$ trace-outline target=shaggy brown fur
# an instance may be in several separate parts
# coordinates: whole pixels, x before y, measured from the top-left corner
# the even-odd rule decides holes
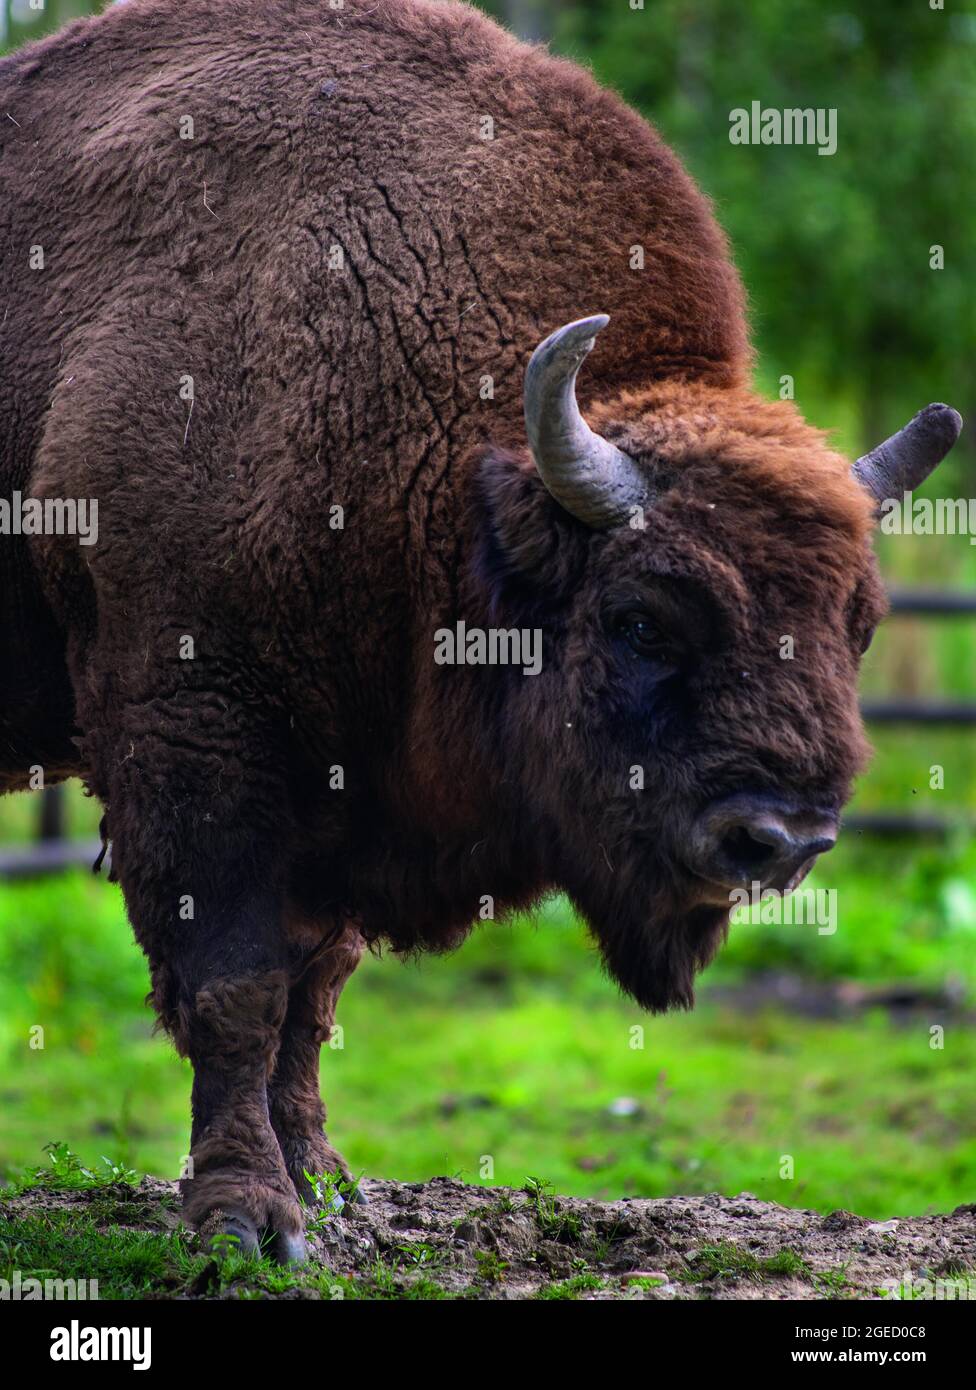
[[[841,460],[788,404],[762,402],[748,389],[749,354],[740,286],[708,204],[652,129],[577,67],[520,44],[466,6],[391,0],[134,0],[0,62],[0,170],[5,322],[0,340],[0,495],[98,498],[100,542],[86,550],[69,538],[0,539],[0,785],[19,788],[36,761],[54,778],[77,772],[106,804],[116,864],[136,933],[152,964],[156,1007],[197,1068],[191,1218],[223,1206],[292,1232],[299,1216],[285,1171],[337,1159],[322,1137],[313,1053],[364,938],[439,949],[462,936],[488,893],[500,912],[563,886],[587,916],[616,978],[648,1008],[690,1003],[694,973],[720,941],[728,911],[703,902],[681,856],[689,827],[704,805],[742,787],[838,810],[866,753],[854,695],[859,654],[884,605],[869,548],[870,506]],[[598,311],[613,317],[579,382],[589,421],[641,462],[657,493],[643,530],[587,531],[548,497],[525,448],[520,384],[529,352],[556,325]],[[457,622],[543,629],[543,672],[433,664],[434,632]],[[686,652],[679,676],[661,683],[616,638],[615,614],[636,602],[656,614]],[[290,920],[348,934],[307,972],[307,930],[296,948]],[[796,660],[780,660],[780,635],[795,635]],[[633,765],[646,768],[646,790],[630,790]],[[628,268],[633,245],[645,247],[646,269]],[[44,269],[27,268],[32,246],[43,246]]]

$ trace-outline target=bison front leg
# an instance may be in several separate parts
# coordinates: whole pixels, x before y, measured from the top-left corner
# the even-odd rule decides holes
[[[167,1031],[193,1068],[190,1158],[181,1184],[186,1221],[207,1236],[234,1236],[247,1254],[263,1246],[284,1263],[304,1258],[304,1220],[269,1116],[268,1089],[288,1008],[287,948],[283,932],[279,836],[286,821],[283,798],[267,756],[269,740],[250,736],[245,724],[226,730],[215,750],[215,729],[188,735],[186,707],[180,705],[181,726],[174,728],[162,700],[151,711],[152,724],[135,732],[111,772],[108,817],[115,865],[136,934],[150,961],[153,1002]]]
[[[311,1204],[315,1192],[305,1173],[315,1176],[340,1172],[351,1181],[351,1173],[341,1154],[330,1145],[324,1131],[326,1110],[320,1094],[319,1067],[321,1044],[330,1041],[340,992],[359,962],[365,944],[357,926],[349,924],[326,943],[312,946],[307,931],[293,934],[293,946],[304,961],[296,966],[274,1071],[269,1084],[270,1117],[290,1178],[300,1197]]]
[[[254,974],[217,977],[198,982],[184,1020],[175,1031],[177,1045],[194,1067],[190,1171],[181,1184],[186,1219],[206,1236],[235,1235],[245,1253],[257,1253],[263,1244],[282,1264],[305,1259],[304,1223],[269,1115],[267,1088],[287,1007],[287,974],[270,968]]]

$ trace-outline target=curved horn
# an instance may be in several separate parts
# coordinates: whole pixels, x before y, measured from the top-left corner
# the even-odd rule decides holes
[[[879,504],[889,497],[901,497],[903,492],[913,490],[922,483],[952,448],[962,428],[962,418],[953,408],[941,403],[933,403],[918,412],[906,426],[870,452],[856,461],[853,466],[853,474]]]
[[[550,334],[535,350],[527,366],[524,389],[524,410],[527,435],[537,469],[548,491],[561,506],[590,528],[603,529],[629,521],[633,508],[647,503],[649,486],[632,458],[589,429],[578,410],[574,386],[580,366],[594,344],[595,335],[609,323],[609,316],[601,314],[575,321]]]

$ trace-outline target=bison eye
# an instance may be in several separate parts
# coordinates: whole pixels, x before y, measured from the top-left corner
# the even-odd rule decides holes
[[[647,614],[636,612],[622,614],[616,624],[616,634],[625,640],[635,654],[641,657],[662,659],[672,665],[675,655],[673,642]]]

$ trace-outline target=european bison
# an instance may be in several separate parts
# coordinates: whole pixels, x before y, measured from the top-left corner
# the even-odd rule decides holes
[[[754,395],[741,287],[706,201],[650,126],[576,66],[519,43],[472,8],[418,0],[136,0],[0,62],[3,283],[2,452],[0,783],[16,790],[39,764],[50,781],[77,774],[104,805],[114,860],[162,1023],[194,1066],[192,1176],[184,1184],[187,1219],[255,1247],[263,1230],[282,1261],[302,1258],[304,1175],[342,1164],[323,1134],[317,1053],[365,943],[440,949],[461,939],[489,897],[500,914],[561,887],[591,925],[613,977],[648,1010],[690,1005],[694,977],[726,931],[730,891],[750,882],[787,889],[834,840],[838,814],[866,752],[854,691],[859,660],[886,605],[869,544],[877,499],[916,485],[953,444],[960,420],[934,405],[853,469],[791,405]],[[55,534],[55,507],[97,501],[97,538]]]

